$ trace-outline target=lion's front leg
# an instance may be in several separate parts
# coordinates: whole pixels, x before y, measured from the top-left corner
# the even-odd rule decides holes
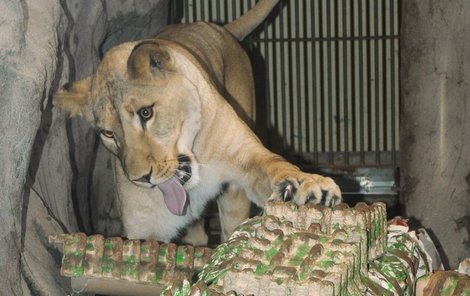
[[[319,175],[302,172],[299,168],[288,162],[280,156],[273,153],[265,148],[262,152],[253,157],[253,164],[252,169],[257,171],[258,180],[266,180],[265,186],[260,186],[261,181],[256,184],[252,184],[252,188],[265,188],[254,193],[259,196],[263,196],[269,188],[270,199],[283,201],[292,200],[299,205],[309,203],[322,204],[328,206],[333,206],[340,203],[342,200],[340,188],[331,178]]]
[[[342,200],[340,188],[338,186],[331,178],[315,174],[306,173],[299,170],[290,169],[292,170],[280,171],[275,175],[272,181],[272,188],[273,192],[270,199],[287,201],[292,199],[296,204],[301,205],[307,203],[322,204],[328,206],[333,206],[339,204]]]
[[[189,244],[195,246],[207,246],[208,244],[208,236],[205,230],[204,225],[204,220],[205,219],[201,218],[199,220],[188,226],[187,226],[186,230],[186,234],[184,236],[181,241],[185,244]]]

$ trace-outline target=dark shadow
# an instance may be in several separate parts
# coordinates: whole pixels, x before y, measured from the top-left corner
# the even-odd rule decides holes
[[[182,20],[184,16],[184,13],[183,0],[170,0],[169,3],[169,10],[168,21],[167,19],[168,24],[174,24],[181,23]]]
[[[414,217],[406,217],[407,220],[408,218],[408,224],[410,228],[410,229],[415,230],[415,229],[424,228],[431,238],[437,250],[443,264],[445,270],[449,270],[449,259],[444,250],[443,247],[435,234],[432,229],[427,228],[423,226],[423,224],[419,220]]]

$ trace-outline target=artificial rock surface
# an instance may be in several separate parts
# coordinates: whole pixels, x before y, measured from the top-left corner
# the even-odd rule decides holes
[[[406,217],[416,220],[421,226],[430,230],[439,246],[443,259],[448,267],[454,269],[463,258],[470,257],[470,90],[470,49],[468,45],[470,41],[470,3],[466,0],[449,1],[445,0],[431,1],[412,0],[402,2],[402,21],[400,41],[401,109],[401,140],[400,154],[401,196],[405,209]]]
[[[95,133],[89,125],[78,119],[69,119],[61,112],[53,108],[51,100],[54,92],[68,81],[83,78],[94,71],[103,53],[112,46],[125,41],[149,37],[167,22],[168,1],[154,0],[141,1],[137,0],[121,1],[26,0],[22,1],[0,0],[0,131],[0,160],[2,171],[0,175],[0,277],[1,295],[66,295],[69,283],[58,277],[57,269],[60,265],[60,254],[47,244],[47,236],[58,231],[98,231],[109,234],[118,233],[120,229],[117,214],[110,201],[113,194],[112,177],[95,179],[97,175],[110,174],[109,155],[100,150]]]
[[[414,295],[415,279],[430,272],[430,263],[414,233],[405,227],[393,223],[387,227],[385,204],[377,203],[369,206],[361,202],[351,209],[345,203],[332,208],[310,205],[297,206],[292,202],[273,201],[267,203],[263,216],[249,219],[242,223],[227,240],[214,250],[189,246],[177,246],[173,244],[160,244],[154,241],[124,240],[119,237],[105,238],[101,235],[87,236],[83,233],[50,235],[50,242],[63,244],[62,275],[71,277],[74,288],[78,291],[117,295],[137,295],[136,289],[146,289],[138,295],[169,295],[178,296],[189,295],[339,295]]]

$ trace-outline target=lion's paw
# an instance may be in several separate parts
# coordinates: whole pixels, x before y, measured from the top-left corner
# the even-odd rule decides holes
[[[284,178],[274,181],[273,186],[273,193],[270,198],[272,200],[281,200],[286,201],[293,200],[296,204],[301,205],[308,203],[320,204],[328,206],[333,206],[339,204],[342,200],[340,188],[331,178],[318,175],[300,172],[294,175],[290,175]]]

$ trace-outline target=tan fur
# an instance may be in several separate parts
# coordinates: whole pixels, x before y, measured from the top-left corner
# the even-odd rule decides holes
[[[337,185],[329,178],[301,172],[298,168],[266,149],[249,128],[254,117],[254,89],[250,61],[236,40],[238,24],[225,27],[200,22],[189,25],[176,25],[167,27],[153,39],[122,44],[110,50],[104,57],[95,74],[58,92],[53,103],[74,115],[84,116],[100,130],[104,130],[101,137],[104,145],[116,156],[115,169],[122,219],[126,235],[130,238],[146,239],[151,237],[165,242],[173,239],[181,230],[199,219],[207,203],[217,197],[222,226],[223,239],[227,238],[236,226],[248,216],[249,200],[262,207],[268,198],[281,199],[288,196],[300,204],[310,201],[317,203],[322,202],[322,191],[327,192],[323,202],[329,206],[340,202],[341,194]],[[161,192],[154,186],[172,177],[179,166],[178,157],[182,153],[191,159],[192,176],[184,186],[189,195],[190,203],[184,216],[172,215],[164,204]],[[244,19],[255,24],[265,17],[276,0],[261,0],[257,12]],[[196,225],[185,241],[190,243],[203,244],[208,240],[200,225]],[[154,114],[144,123],[138,112],[149,105]],[[151,171],[149,184],[138,180]],[[246,34],[248,28],[240,28],[240,32]]]

